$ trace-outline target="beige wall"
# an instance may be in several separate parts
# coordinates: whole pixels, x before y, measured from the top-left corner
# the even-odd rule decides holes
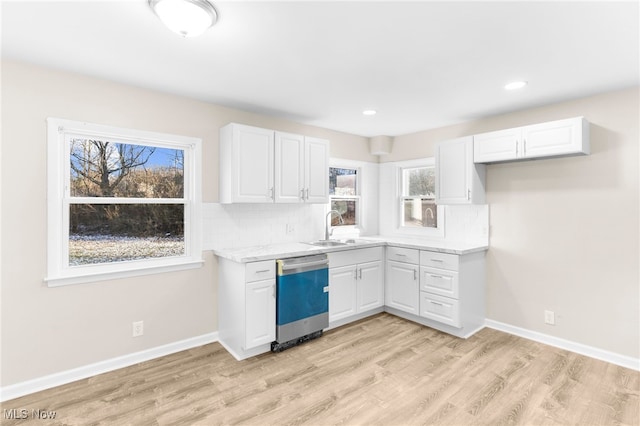
[[[369,156],[366,138],[341,133],[229,109],[201,102],[24,64],[2,61],[2,173],[1,364],[1,385],[5,386],[216,331],[217,327],[216,291],[217,283],[216,261],[210,252],[206,253],[204,268],[194,270],[88,284],[49,288],[43,282],[46,272],[46,189],[46,118],[51,116],[123,127],[198,137],[203,140],[203,200],[210,203],[218,201],[218,128],[232,121],[330,139],[332,156],[350,159],[377,161]],[[145,320],[145,336],[131,339],[131,322]]]
[[[331,156],[353,160],[378,161],[368,154],[367,139],[100,80],[7,61],[2,62],[1,221],[1,386],[12,384],[215,331],[217,327],[216,292],[217,264],[209,252],[201,269],[83,285],[47,288],[42,281],[46,273],[46,118],[50,116],[153,131],[181,134],[203,138],[203,201],[217,202],[218,160],[218,128],[233,121],[331,139]],[[487,198],[490,205],[491,247],[488,253],[488,318],[634,357],[639,357],[639,279],[638,92],[637,88],[395,138],[393,153],[382,160],[388,161],[431,156],[435,142],[464,135],[584,114],[591,123],[593,155],[488,166]],[[145,336],[134,339],[130,337],[132,320],[145,320]],[[553,309],[558,317],[556,327],[543,325],[543,309]]]
[[[487,202],[490,206],[490,247],[487,258],[487,315],[490,319],[636,358],[640,357],[639,196],[639,126],[640,116],[638,88],[633,88],[413,134],[396,137],[391,155],[383,157],[382,161],[394,161],[433,155],[435,143],[461,136],[583,115],[590,123],[592,155],[586,156],[488,165],[486,185]],[[557,326],[544,325],[544,310],[555,311]]]

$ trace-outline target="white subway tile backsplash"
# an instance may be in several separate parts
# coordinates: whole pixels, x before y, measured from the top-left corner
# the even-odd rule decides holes
[[[326,205],[311,204],[231,204],[205,203],[203,207],[204,229],[203,244],[205,250],[218,249],[314,240],[322,238],[324,230],[323,223]],[[287,224],[291,231],[287,233]]]
[[[445,239],[448,241],[488,244],[489,205],[448,205],[445,209]]]

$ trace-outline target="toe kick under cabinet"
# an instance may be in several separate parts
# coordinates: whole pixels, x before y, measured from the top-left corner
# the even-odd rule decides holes
[[[394,314],[459,337],[469,337],[484,326],[485,314],[485,251],[477,252],[462,255],[421,250],[387,248],[387,271],[407,269],[411,270],[406,279],[401,275],[388,274],[386,283],[387,311]],[[419,277],[414,272],[419,270]],[[403,258],[397,258],[399,253]]]

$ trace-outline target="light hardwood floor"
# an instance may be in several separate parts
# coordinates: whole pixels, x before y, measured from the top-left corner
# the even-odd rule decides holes
[[[252,425],[507,425],[638,425],[640,421],[639,372],[617,366],[490,329],[485,329],[465,341],[387,314],[381,314],[325,333],[323,337],[277,354],[269,353],[238,363],[217,343],[182,352],[2,403],[2,409],[56,410],[56,420],[2,420],[2,424],[139,425],[243,424]]]

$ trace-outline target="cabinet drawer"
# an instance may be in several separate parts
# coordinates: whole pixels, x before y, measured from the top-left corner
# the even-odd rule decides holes
[[[459,301],[457,300],[435,295],[425,292],[420,292],[420,316],[434,320],[455,327],[460,327],[460,318]]]
[[[419,256],[419,250],[403,248],[395,247],[387,247],[387,260],[397,261],[406,263],[419,264],[420,257]]]
[[[450,271],[425,267],[424,266],[420,268],[421,271],[420,286],[421,291],[425,291],[439,295],[449,297],[457,300],[459,296],[458,273]]]
[[[248,282],[252,282],[270,279],[274,279],[276,271],[276,263],[273,259],[268,261],[246,263],[245,276],[245,280],[248,284]]]
[[[424,251],[420,251],[420,265],[428,267],[458,271],[459,260],[459,256],[455,254],[442,253],[438,252]]]
[[[376,261],[381,261],[383,258],[383,247],[370,247],[372,248],[353,249],[335,252],[331,252],[327,254],[330,268],[338,267]]]

